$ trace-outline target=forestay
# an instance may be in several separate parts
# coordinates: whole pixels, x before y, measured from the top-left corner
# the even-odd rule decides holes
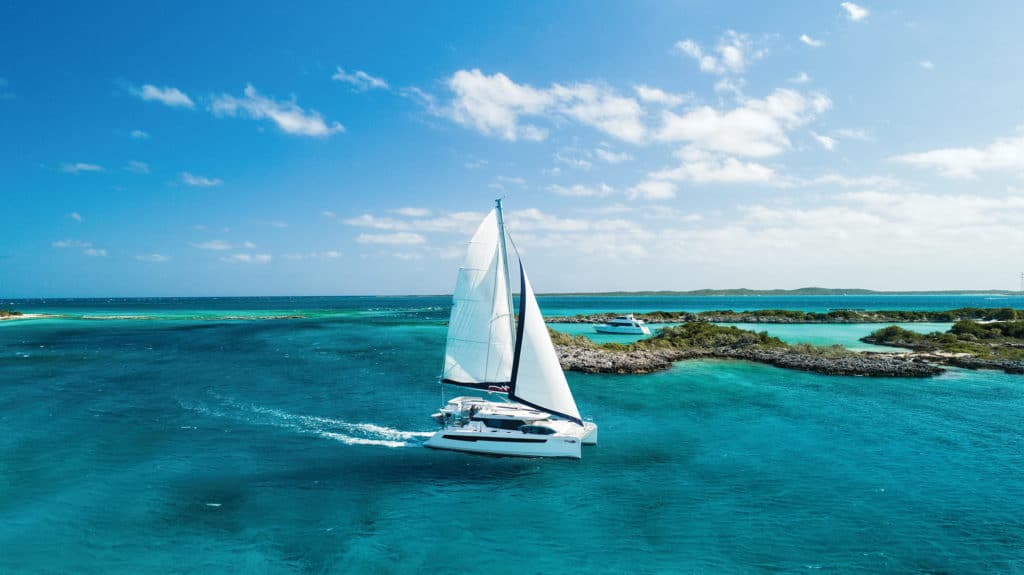
[[[497,384],[506,385],[510,382],[513,360],[513,332],[503,238],[497,210],[492,210],[483,221],[470,241],[465,261],[458,274],[448,330],[443,380],[450,383],[469,384]]]

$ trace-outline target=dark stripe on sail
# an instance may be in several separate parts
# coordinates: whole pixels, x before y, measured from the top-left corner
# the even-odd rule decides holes
[[[507,393],[510,386],[510,382],[464,382],[446,378],[442,379],[442,383],[473,389],[501,393]]]
[[[508,395],[509,399],[550,414],[562,417],[581,426],[584,425],[581,419],[535,404],[520,397],[515,394],[521,355],[525,322],[526,300],[526,278],[521,259],[519,259],[521,277],[520,306],[516,337],[511,379]]]

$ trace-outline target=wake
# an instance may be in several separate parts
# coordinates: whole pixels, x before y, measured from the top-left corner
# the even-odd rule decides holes
[[[405,431],[370,423],[353,423],[335,419],[308,415],[294,414],[278,409],[240,402],[227,398],[219,398],[219,405],[210,405],[200,402],[178,402],[183,408],[210,417],[227,419],[255,425],[266,425],[341,442],[347,445],[368,445],[396,448],[422,445],[422,440],[434,434],[430,431]]]

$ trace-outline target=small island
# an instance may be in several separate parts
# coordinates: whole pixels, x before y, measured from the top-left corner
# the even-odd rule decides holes
[[[1011,321],[1024,318],[1024,311],[1011,308],[960,308],[945,311],[877,310],[842,309],[825,312],[805,312],[798,310],[770,309],[746,311],[716,310],[697,312],[678,312],[658,311],[633,314],[635,318],[650,323],[687,323],[691,322],[734,323],[810,324],[817,323],[891,323],[936,322],[950,323],[965,320],[988,321]],[[618,314],[600,313],[546,318],[548,323],[604,323]]]
[[[656,336],[629,344],[609,343],[599,344],[582,335],[573,336],[550,330],[563,369],[591,373],[641,374],[668,369],[676,361],[701,358],[712,358],[745,360],[828,375],[849,375],[879,377],[927,377],[944,373],[943,365],[980,369],[1000,369],[1009,373],[1024,373],[1024,321],[980,323],[970,320],[961,320],[947,333],[920,334],[892,326],[877,331],[861,340],[870,343],[912,349],[910,353],[884,352],[856,352],[839,345],[817,346],[806,344],[790,344],[768,334],[700,321],[664,328]]]

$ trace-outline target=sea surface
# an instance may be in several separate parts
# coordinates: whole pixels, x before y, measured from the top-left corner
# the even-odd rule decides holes
[[[956,369],[930,380],[830,377],[734,361],[690,361],[658,374],[627,376],[567,374],[582,414],[600,425],[600,443],[577,461],[477,457],[422,448],[442,396],[436,381],[441,366],[448,308],[446,297],[371,298],[65,299],[3,302],[2,307],[64,315],[61,319],[0,321],[0,573],[726,573],[1024,573],[1024,376]],[[540,297],[545,314],[689,309],[941,309],[970,306],[1024,308],[1024,299],[977,296],[899,296],[695,298]],[[801,326],[796,338],[849,342],[849,326]]]

